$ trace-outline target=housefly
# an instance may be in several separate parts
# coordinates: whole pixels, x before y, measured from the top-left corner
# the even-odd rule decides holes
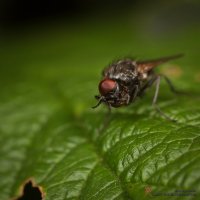
[[[108,106],[109,110],[113,107],[119,107],[128,105],[134,102],[137,97],[141,97],[143,95],[147,88],[151,87],[154,82],[156,87],[154,96],[152,104],[159,113],[167,119],[172,120],[169,116],[162,112],[157,104],[157,99],[159,91],[160,81],[161,78],[164,78],[173,92],[177,92],[171,82],[166,76],[161,74],[157,74],[154,72],[154,68],[159,65],[168,61],[179,58],[184,55],[181,54],[150,60],[138,61],[131,59],[127,58],[114,62],[104,69],[102,73],[103,77],[98,86],[100,95],[96,95],[95,97],[98,101],[97,105],[91,108],[97,108],[102,102]]]

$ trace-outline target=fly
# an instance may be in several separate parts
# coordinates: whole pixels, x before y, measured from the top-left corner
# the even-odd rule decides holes
[[[143,95],[147,88],[151,87],[154,82],[156,85],[156,87],[154,96],[152,104],[159,113],[167,119],[174,121],[169,116],[162,112],[157,104],[158,92],[159,94],[160,79],[164,78],[168,84],[172,92],[178,93],[177,92],[169,79],[165,75],[161,74],[157,74],[154,72],[154,68],[159,65],[171,60],[179,58],[183,56],[182,54],[175,55],[151,60],[138,61],[130,59],[129,58],[116,61],[104,69],[102,73],[103,77],[98,86],[100,95],[96,95],[95,97],[98,101],[97,105],[91,108],[97,108],[102,102],[108,106],[109,110],[113,107],[117,107],[126,106],[134,102],[137,97],[141,97]]]

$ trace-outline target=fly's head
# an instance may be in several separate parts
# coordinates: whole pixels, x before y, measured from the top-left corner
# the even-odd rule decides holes
[[[101,103],[105,103],[106,104],[110,107],[110,106],[117,107],[117,103],[119,100],[120,93],[119,86],[118,82],[115,80],[108,78],[104,78],[99,84],[99,89],[100,95],[96,95],[95,97],[98,101],[97,105],[92,108],[94,108],[98,107]]]

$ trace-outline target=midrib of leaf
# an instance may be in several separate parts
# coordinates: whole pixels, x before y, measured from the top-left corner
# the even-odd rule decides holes
[[[87,141],[91,144],[92,144],[95,150],[95,152],[98,158],[99,163],[100,163],[107,169],[108,169],[113,176],[114,178],[115,176],[115,181],[119,183],[120,184],[121,194],[119,194],[116,196],[122,195],[127,197],[125,198],[131,198],[128,195],[127,191],[125,189],[124,191],[123,185],[120,179],[120,178],[115,172],[109,165],[109,163],[107,163],[102,153],[101,153],[97,143],[89,137],[86,137]],[[106,129],[102,128],[102,124],[101,123],[98,129],[100,131],[96,134],[102,135],[105,130]],[[96,168],[94,167],[88,175],[88,179],[87,177],[86,182],[87,183],[89,177],[92,173],[92,171]],[[80,200],[82,195],[83,196],[82,192],[80,192],[79,197]],[[84,191],[84,185],[82,189],[81,191]],[[106,125],[108,126],[109,125],[109,121]],[[115,197],[111,200],[113,200],[117,197]],[[86,132],[88,131],[86,128]],[[109,185],[105,186],[106,187]],[[96,195],[95,193],[94,196]],[[93,134],[92,132],[91,134]],[[98,141],[98,138],[97,139]]]

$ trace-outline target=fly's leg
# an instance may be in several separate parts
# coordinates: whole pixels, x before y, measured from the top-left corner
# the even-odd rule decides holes
[[[103,128],[107,127],[110,121],[111,117],[111,106],[108,102],[107,104],[108,110],[105,116],[103,124]]]
[[[178,95],[183,95],[189,97],[187,96],[191,97],[192,96],[194,98],[198,98],[199,100],[199,94],[195,94],[188,91],[180,91],[176,89],[168,77],[162,74],[158,74],[162,77],[163,77],[169,86],[171,91],[175,94]]]
[[[152,86],[152,85],[155,81],[157,78],[157,76],[155,76],[149,80],[140,90],[138,94],[138,96],[141,96],[139,97],[143,96],[146,89]]]
[[[108,116],[111,112],[111,106],[107,101],[106,104],[108,108]]]
[[[136,98],[138,96],[139,90],[139,85],[134,85],[134,88],[131,92],[128,99],[127,100],[127,105],[131,102],[133,102]]]
[[[110,122],[111,118],[111,105],[107,102],[105,102],[108,109],[106,113],[105,114],[103,121],[100,127],[99,128],[98,132],[100,133],[105,129],[106,129]]]
[[[166,82],[169,84],[171,91],[177,94],[177,93],[181,93],[176,90],[171,82],[166,76],[162,75],[156,75],[152,77],[141,89],[139,93],[139,96],[142,96],[147,88],[151,87],[154,82],[156,83],[156,88],[152,104],[156,110],[158,112],[165,118],[168,120],[172,121],[176,121],[175,120],[171,118],[171,117],[167,115],[162,111],[161,110],[157,104],[157,100],[159,91],[160,81],[161,77],[165,78]]]
[[[157,100],[159,91],[160,81],[161,76],[159,74],[156,79],[153,80],[156,82],[156,88],[152,104],[156,110],[158,112],[164,117],[168,120],[175,122],[176,121],[167,115],[162,111],[161,110],[157,104]]]
[[[176,94],[179,94],[186,95],[186,93],[179,91],[175,88],[170,79],[166,76],[162,74],[159,75],[164,78],[167,83],[168,84],[171,91],[172,92]]]
[[[97,96],[94,97],[98,100],[99,100],[99,101],[96,105],[92,107],[93,109],[96,108],[103,102],[107,105],[108,110],[106,114],[105,115],[104,120],[101,126],[100,125],[99,132],[100,132],[105,128],[108,126],[111,116],[111,107],[110,103],[106,101],[103,97]]]

